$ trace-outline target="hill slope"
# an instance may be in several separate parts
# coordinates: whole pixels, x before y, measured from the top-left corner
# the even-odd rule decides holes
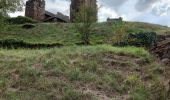
[[[1,100],[21,99],[22,100],[112,100],[125,100],[129,99],[136,100],[164,100],[168,99],[169,94],[168,89],[169,89],[167,80],[170,79],[170,67],[162,66],[156,62],[148,52],[141,48],[129,47],[121,48],[104,45],[97,46],[78,46],[59,48],[48,49],[32,50],[20,49],[16,50],[12,50],[0,49],[0,94]]]
[[[80,34],[75,31],[74,26],[73,24],[69,23],[37,23],[39,24],[35,24],[35,28],[29,29],[24,29],[23,30],[22,25],[10,25],[7,31],[1,32],[0,33],[0,39],[1,41],[4,40],[14,39],[18,41],[21,41],[32,44],[50,44],[57,43],[63,45],[72,45],[81,43],[81,39]],[[94,25],[93,26],[93,30],[90,37],[91,43],[92,44],[111,44],[114,35],[112,32],[112,25],[108,23],[99,23]],[[126,31],[129,33],[134,33],[144,31],[154,31],[160,34],[165,34],[166,31],[170,31],[170,28],[167,28],[163,26],[145,23],[133,22],[127,22],[126,25]]]

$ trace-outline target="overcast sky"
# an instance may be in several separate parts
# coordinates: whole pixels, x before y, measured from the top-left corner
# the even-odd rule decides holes
[[[138,21],[154,23],[159,24],[166,25],[170,26],[170,0],[98,0],[99,14],[98,12],[99,21],[105,21],[108,17],[113,18],[122,17],[127,21]],[[46,0],[46,10],[53,12],[53,13],[60,12],[65,13],[63,14],[69,15],[69,9],[70,1],[68,0]],[[24,15],[24,10],[23,12],[18,12],[10,15],[13,16]]]

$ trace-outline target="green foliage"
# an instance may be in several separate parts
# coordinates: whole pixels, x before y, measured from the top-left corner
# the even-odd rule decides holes
[[[17,95],[17,93],[10,91],[4,96],[6,99],[7,100],[18,100],[19,98]]]
[[[80,80],[82,76],[81,73],[81,71],[77,68],[70,70],[68,74],[69,77],[71,81],[78,80]]]
[[[6,83],[7,83],[6,79],[5,79],[2,77],[0,77],[0,87],[1,89],[5,87],[6,87]]]
[[[6,19],[7,23],[14,24],[20,24],[31,23],[35,23],[37,22],[33,20],[30,18],[21,16],[17,16],[19,17],[9,18]]]
[[[125,22],[121,21],[117,21],[111,24],[114,24],[112,25],[113,29],[112,30],[114,34],[113,41],[113,42],[118,44],[121,43],[126,35],[126,26]]]
[[[109,91],[113,91],[120,92],[121,93],[123,89],[120,83],[122,83],[123,79],[122,75],[121,75],[118,73],[114,71],[112,71],[112,72],[103,76],[102,79],[103,82],[99,82],[99,85],[104,85],[101,87],[104,87],[104,89],[108,89]]]
[[[153,90],[150,94],[150,88],[144,87],[143,84],[144,82],[148,87],[156,79],[150,79],[145,81],[142,76],[148,73],[146,72],[155,66],[149,67],[154,62],[150,62],[145,66],[137,70],[132,66],[136,65],[139,66],[139,64],[135,61],[141,59],[147,59],[152,57],[147,51],[142,48],[130,47],[116,47],[105,45],[99,45],[97,46],[69,46],[61,48],[41,49],[9,49],[0,49],[0,90],[4,90],[0,94],[0,99],[9,100],[14,99],[49,100],[95,100],[95,97],[100,100],[100,96],[107,96],[110,100],[116,96],[124,97],[125,95],[132,98],[132,100],[148,100],[148,95],[151,96],[159,94],[163,95],[163,88],[158,85],[153,86]],[[132,65],[126,66],[121,66],[120,64],[127,61],[131,61]],[[162,74],[157,74],[161,77]],[[152,71],[149,72],[152,73]]]
[[[128,37],[128,42],[129,40],[128,44],[131,45],[137,46],[148,47],[154,47],[152,46],[156,45],[157,38],[157,34],[154,32],[139,32],[141,33],[133,34],[129,34]]]
[[[87,45],[90,44],[89,36],[91,31],[92,25],[96,20],[96,16],[92,16],[94,15],[95,12],[96,14],[96,8],[95,8],[92,6],[87,6],[83,3],[80,8],[80,11],[74,15],[76,15],[76,17],[74,22],[78,23],[79,24],[75,24],[75,27],[77,31],[81,34],[81,37],[83,41],[83,44]]]
[[[114,45],[125,46],[130,45],[130,46],[145,47],[149,47],[147,48],[155,46],[157,43],[157,34],[154,32],[138,32],[140,33],[132,34],[131,33],[126,36],[128,37],[124,37],[122,42],[116,43],[114,43]]]
[[[23,0],[0,0],[0,32],[4,31],[7,27],[7,23],[8,24],[5,20],[7,19],[4,17],[8,16],[9,11],[10,12],[13,12],[22,10],[23,2]]]
[[[6,40],[2,40],[0,41],[0,45],[1,47],[5,47],[9,48],[7,47],[11,48],[20,47],[18,46],[23,44],[23,41],[20,41],[19,39],[19,41],[15,39],[7,39]]]
[[[65,93],[63,97],[63,100],[81,100],[81,98],[82,94],[76,91],[75,91],[68,89],[64,91],[66,92]]]
[[[5,17],[4,17],[0,15],[0,32],[4,31],[6,28],[7,24],[5,22]]]
[[[131,88],[132,88],[137,85],[139,84],[139,77],[136,76],[138,75],[129,75],[126,80],[126,85],[127,85]]]
[[[10,39],[3,39],[5,40],[0,40],[0,47],[7,48],[44,48],[55,47],[59,47],[63,46],[63,45],[59,43],[47,44],[42,44],[44,43],[40,44],[29,43],[22,41],[24,40]]]
[[[21,11],[22,9],[22,7],[24,3],[23,2],[25,1],[21,0],[0,0],[0,15],[7,16],[9,12]]]
[[[129,28],[125,31],[128,33],[134,33],[145,32],[145,30],[138,28]]]
[[[35,28],[27,29],[21,27],[24,25],[7,25],[7,27],[4,31],[0,31],[0,40],[4,40],[8,38],[14,39],[12,38],[14,38],[18,40],[21,40],[27,43],[38,44],[47,44],[60,43],[67,46],[81,44],[82,42],[82,40],[81,35],[79,31],[75,32],[76,30],[74,26],[76,25],[73,23],[39,23],[37,24],[32,24],[36,27]],[[89,35],[90,44],[94,45],[99,44],[108,44],[112,45],[113,43],[113,37],[114,35],[112,31],[112,26],[107,23],[94,23],[91,28],[90,37]],[[160,33],[159,31],[165,32],[164,31],[164,27],[161,26],[157,27],[151,24],[150,27],[152,26],[154,28],[153,32],[154,30],[156,33]],[[134,27],[134,29],[139,29],[137,28],[141,27],[139,22],[139,25]],[[130,22],[126,22],[127,29],[128,29],[131,27],[127,24]],[[142,29],[145,33],[148,29],[146,28],[142,28]],[[148,31],[152,31],[153,30],[150,30]],[[78,22],[77,25],[79,25]],[[139,33],[137,32],[136,32],[134,33]],[[158,28],[160,29],[157,29]]]
[[[150,100],[150,93],[149,93],[147,88],[145,86],[141,85],[140,85],[131,93],[130,98],[130,100]]]

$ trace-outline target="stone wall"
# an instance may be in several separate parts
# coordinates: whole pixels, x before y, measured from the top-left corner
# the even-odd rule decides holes
[[[107,22],[118,23],[123,22],[123,18],[121,17],[117,18],[107,18]]]
[[[36,20],[40,21],[44,19],[45,11],[45,1],[43,0],[28,0],[26,3],[26,5],[25,16],[33,19]]]

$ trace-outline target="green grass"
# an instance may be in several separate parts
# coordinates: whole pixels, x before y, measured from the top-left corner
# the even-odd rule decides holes
[[[163,85],[156,85],[157,89],[154,91],[153,89],[156,83],[160,82],[159,78],[166,76],[169,78],[169,67],[162,66],[155,62],[153,57],[145,50],[143,48],[129,47],[114,47],[107,45],[98,45],[96,46],[72,46],[60,48],[44,49],[16,49],[12,50],[4,49],[0,49],[0,99],[9,100],[57,100],[96,100],[101,99],[101,96],[107,97],[111,99],[119,98],[118,95],[121,97],[128,96],[127,98],[134,100],[145,100],[148,96],[152,98],[148,100],[157,100],[161,98],[168,98],[168,96],[162,94],[159,98],[159,94],[156,98],[154,95],[161,89],[162,93],[166,93],[166,90],[162,89]],[[155,73],[156,70],[160,69],[161,67],[164,73]],[[145,76],[152,75],[149,79]],[[140,98],[137,96],[141,96]]]
[[[1,31],[0,34],[0,40],[4,40],[11,39],[21,40],[27,43],[36,44],[46,44],[61,43],[59,44],[70,46],[68,45],[73,45],[81,43],[81,37],[79,33],[77,33],[74,27],[74,24],[70,23],[39,23],[34,25],[37,27],[30,29],[24,29],[23,30],[22,25],[10,25],[6,31]],[[93,25],[93,29],[91,34],[90,37],[91,44],[112,44],[112,39],[114,35],[113,33],[112,35],[112,25],[108,23],[98,23]],[[165,34],[167,28],[163,26],[145,23],[129,22],[126,23],[127,29],[125,30],[129,33],[133,33],[147,31],[154,31],[159,33],[160,34]],[[170,30],[169,27],[168,30]]]
[[[143,48],[129,47],[115,47],[108,45],[113,43],[112,39],[114,35],[112,32],[112,26],[108,23],[97,23],[93,25],[93,29],[90,36],[91,46],[76,46],[77,44],[81,44],[81,37],[79,33],[77,33],[72,23],[39,23],[35,24],[35,28],[29,29],[23,29],[21,25],[10,25],[6,31],[0,31],[0,40],[17,40],[24,43],[35,44],[52,44],[57,43],[62,45],[65,47],[59,48],[24,49],[10,49],[0,48],[0,99],[3,100],[96,100],[106,98],[111,99],[122,100],[123,97],[126,100],[168,100],[170,96],[167,89],[168,85],[166,81],[170,78],[170,68],[162,65],[155,61],[156,59],[147,51]],[[163,26],[146,23],[132,22],[126,22],[126,32],[131,33],[154,31],[160,34],[165,34],[166,31],[170,31],[170,29]]]

